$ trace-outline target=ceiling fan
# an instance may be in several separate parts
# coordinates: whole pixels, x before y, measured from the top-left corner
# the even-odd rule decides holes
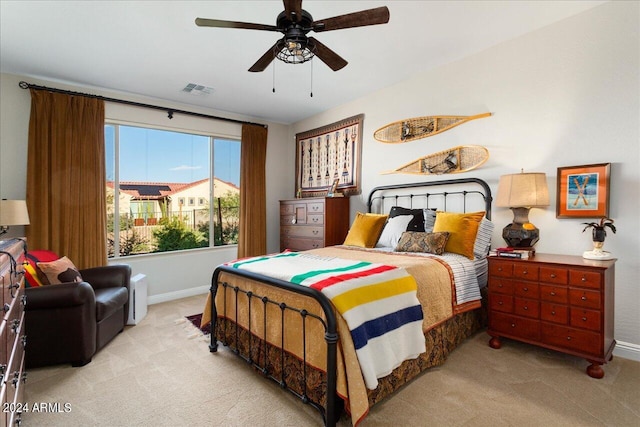
[[[196,18],[195,22],[197,26],[206,27],[233,28],[280,32],[285,36],[276,42],[248,71],[253,72],[262,72],[276,58],[288,63],[303,63],[316,56],[334,71],[340,70],[349,63],[332,50],[313,37],[306,37],[310,31],[319,32],[388,23],[390,17],[388,7],[380,7],[342,15],[330,18],[314,21],[310,13],[302,9],[302,0],[283,0],[285,10],[278,15],[275,26],[269,25],[202,18]]]

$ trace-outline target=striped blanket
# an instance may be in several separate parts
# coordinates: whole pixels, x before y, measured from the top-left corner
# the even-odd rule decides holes
[[[415,358],[426,350],[422,326],[423,312],[416,294],[417,285],[413,277],[402,268],[387,265],[293,252],[244,259],[228,263],[231,267],[256,273],[317,289],[330,299],[337,310],[347,323],[353,340],[366,387],[374,390],[378,383],[377,379],[387,375],[405,360]]]

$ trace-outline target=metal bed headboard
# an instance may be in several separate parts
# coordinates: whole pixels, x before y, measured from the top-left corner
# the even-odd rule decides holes
[[[486,219],[491,219],[492,196],[490,187],[484,180],[477,178],[461,178],[457,179],[389,185],[376,187],[369,194],[367,205],[368,212],[384,213],[388,211],[387,206],[401,206],[411,208],[432,208],[447,211],[447,203],[451,204],[451,197],[456,198],[457,206],[463,212],[467,212],[467,208],[472,197],[476,207],[484,206]]]

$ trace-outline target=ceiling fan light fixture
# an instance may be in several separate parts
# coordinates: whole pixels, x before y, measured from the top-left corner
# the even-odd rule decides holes
[[[315,56],[314,52],[307,46],[306,40],[289,40],[283,39],[282,47],[274,54],[276,58],[286,63],[293,64],[301,64],[310,60]]]

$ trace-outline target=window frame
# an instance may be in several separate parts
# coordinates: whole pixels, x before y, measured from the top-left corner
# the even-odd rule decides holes
[[[104,127],[112,126],[114,130],[113,170],[114,176],[114,196],[120,193],[120,126],[125,126],[152,130],[196,135],[208,138],[209,150],[209,169],[208,173],[209,185],[208,198],[200,197],[181,197],[177,199],[184,204],[181,206],[188,206],[197,207],[196,202],[202,199],[205,203],[208,199],[210,207],[214,207],[216,197],[215,192],[215,141],[220,140],[236,142],[241,145],[241,135],[226,135],[220,132],[205,131],[201,129],[192,129],[176,128],[145,123],[137,123],[106,118]],[[167,254],[173,252],[181,252],[187,250],[218,249],[237,246],[237,243],[216,245],[215,232],[215,216],[214,208],[209,208],[208,220],[209,235],[207,247],[197,247],[186,249],[125,255],[120,255],[120,240],[114,238],[114,254],[108,258],[112,260],[134,256],[143,256]],[[120,215],[113,215],[114,232],[120,229]],[[114,212],[119,212],[119,197],[114,197]],[[240,159],[238,159],[238,169],[240,169]],[[105,176],[105,186],[108,181]],[[240,190],[240,183],[238,182],[238,190]],[[105,137],[105,148],[107,142]]]

